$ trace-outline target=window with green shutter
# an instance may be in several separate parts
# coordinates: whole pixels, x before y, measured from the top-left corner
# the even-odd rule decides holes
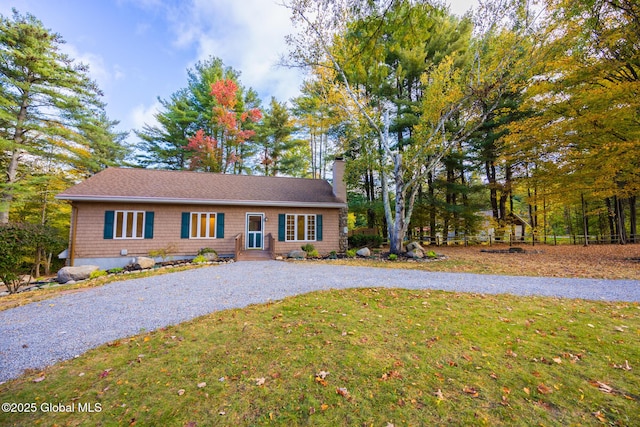
[[[104,239],[153,239],[154,217],[154,212],[150,211],[117,211],[105,211],[105,219],[103,235]]]
[[[279,217],[279,241],[292,241],[296,242],[305,241],[322,241],[322,215],[290,214],[281,214]]]
[[[181,238],[186,239],[219,239],[224,238],[224,213],[206,212],[182,212],[181,221]]]

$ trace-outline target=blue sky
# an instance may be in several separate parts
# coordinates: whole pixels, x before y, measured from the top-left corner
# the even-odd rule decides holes
[[[44,26],[60,34],[66,42],[63,50],[73,58],[90,66],[90,74],[103,91],[109,118],[120,121],[119,130],[141,129],[144,123],[153,123],[153,115],[158,107],[157,97],[165,99],[187,84],[187,69],[193,67],[196,62],[213,56],[218,57],[227,65],[241,72],[240,83],[256,90],[266,106],[273,95],[280,101],[286,101],[297,95],[303,76],[300,71],[280,67],[276,64],[281,55],[287,53],[284,37],[292,31],[288,11],[275,0],[6,0],[0,0],[0,14],[11,17],[11,9],[15,8],[22,14],[29,12],[43,22]],[[452,11],[461,14],[473,5],[477,4],[477,0],[451,0]],[[131,133],[129,141],[134,142],[137,138]]]

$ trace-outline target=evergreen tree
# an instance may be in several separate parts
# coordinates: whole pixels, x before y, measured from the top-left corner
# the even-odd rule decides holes
[[[305,141],[292,138],[295,128],[287,106],[272,97],[269,108],[265,112],[262,123],[259,127],[257,142],[259,146],[258,152],[260,159],[258,169],[266,176],[286,175],[291,176],[299,175],[300,171],[304,169],[306,165],[305,158],[300,155],[302,147],[306,145]]]
[[[141,166],[183,170],[190,166],[192,157],[198,152],[188,148],[190,139],[195,138],[199,130],[204,135],[221,143],[220,147],[223,151],[222,164],[218,167],[206,169],[222,172],[245,173],[250,172],[250,159],[254,153],[253,144],[248,143],[233,147],[224,143],[229,130],[215,115],[220,107],[225,108],[212,93],[212,85],[217,82],[232,81],[237,87],[232,109],[239,117],[243,112],[259,108],[260,101],[256,92],[252,89],[247,89],[240,85],[239,80],[240,73],[230,67],[225,67],[221,59],[213,57],[205,61],[198,62],[193,69],[188,70],[188,86],[177,91],[167,100],[159,99],[163,110],[155,115],[158,125],[145,125],[143,129],[135,132],[141,140],[138,146],[140,153],[136,160]],[[253,125],[246,123],[243,130],[253,130]]]
[[[23,162],[45,155],[54,156],[60,163],[75,166],[84,163],[93,150],[87,132],[87,118],[103,113],[103,106],[99,100],[100,92],[94,82],[89,79],[86,66],[76,63],[66,55],[60,52],[60,46],[64,42],[61,36],[46,29],[40,21],[30,14],[23,16],[14,10],[12,19],[0,15],[0,111],[0,153],[3,179],[0,183],[0,223],[8,223],[10,210],[19,183],[22,178],[20,172]],[[98,152],[111,143],[101,140]]]

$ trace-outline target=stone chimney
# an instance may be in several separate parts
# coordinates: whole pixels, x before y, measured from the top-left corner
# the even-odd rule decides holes
[[[345,202],[347,201],[347,196],[346,183],[344,182],[345,168],[345,162],[342,158],[338,157],[334,160],[333,171],[333,194],[338,198]]]

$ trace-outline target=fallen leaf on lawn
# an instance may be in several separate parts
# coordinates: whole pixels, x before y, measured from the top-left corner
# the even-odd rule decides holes
[[[626,359],[624,365],[619,365],[613,364],[613,367],[616,369],[621,369],[627,371],[633,370]]]
[[[397,371],[393,370],[388,373],[383,374],[381,378],[381,380],[385,381],[391,379],[401,379],[402,377],[402,375]]]
[[[472,361],[474,359],[470,356],[465,354],[464,353],[461,357],[468,361]]]
[[[538,384],[537,390],[542,394],[549,394],[553,393],[553,389],[547,386],[543,383],[539,385]]]
[[[555,363],[560,364],[562,363],[562,359],[560,357],[556,357],[552,359]]]
[[[316,374],[316,376],[322,379],[325,379],[329,374],[329,372],[322,370]]]
[[[346,398],[350,397],[350,394],[346,388],[341,387],[336,389],[336,393]]]
[[[605,423],[606,421],[606,419],[601,411],[598,411],[593,413],[593,416],[597,418],[600,422]]]
[[[191,421],[187,423],[183,426],[186,427],[197,427],[197,423],[193,421]]]
[[[177,394],[180,396],[184,395],[185,391],[184,389],[179,389],[181,390],[178,390]]]
[[[464,392],[470,395],[475,398],[476,397],[480,396],[479,395],[478,391],[474,388],[473,387],[465,386],[463,389]]]
[[[100,378],[104,378],[108,376],[112,369],[113,368],[111,368],[104,370],[99,376]]]
[[[505,352],[505,356],[507,357],[511,357],[515,358],[517,357],[517,353],[510,349],[509,349]]]
[[[147,342],[151,339],[150,338],[149,336],[145,336],[143,341],[146,342]]]
[[[611,393],[613,392],[613,388],[610,386],[604,383],[597,381],[596,382],[599,390],[605,393]]]
[[[321,408],[322,411],[326,411],[329,407],[330,406],[326,404],[322,404],[320,408]]]
[[[497,374],[494,373],[496,372],[492,372],[490,375],[491,378],[495,380],[499,379],[498,378]]]
[[[615,330],[619,332],[625,332],[625,329],[628,329],[628,326],[618,326],[614,327]]]
[[[439,400],[443,400],[444,398],[444,396],[441,390],[442,389],[438,389],[434,394]]]
[[[255,381],[257,386],[261,386],[265,384],[266,379],[264,378],[257,378]]]
[[[316,382],[326,387],[328,385],[327,381],[318,376],[316,376],[315,379]]]
[[[39,377],[38,377],[33,380],[32,381],[32,382],[37,383],[44,381],[46,377],[43,375]]]
[[[530,389],[526,387],[524,387],[523,390],[527,395],[530,395]]]
[[[199,388],[202,388],[206,387],[207,383],[205,382],[201,382],[197,384],[198,389]]]
[[[592,324],[587,324],[588,327],[592,328],[596,327]]]

